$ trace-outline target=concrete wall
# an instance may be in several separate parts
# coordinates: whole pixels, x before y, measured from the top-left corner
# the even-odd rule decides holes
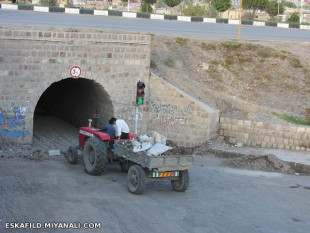
[[[33,118],[36,105],[43,92],[52,84],[68,77],[71,65],[79,65],[82,69],[81,77],[95,82],[102,86],[113,105],[114,113],[108,113],[117,117],[121,117],[128,121],[129,125],[133,129],[132,115],[135,107],[136,83],[139,79],[146,82],[148,87],[150,56],[150,35],[106,33],[95,31],[80,31],[69,29],[29,29],[25,30],[1,25],[0,32],[0,134],[12,138],[16,138],[21,142],[28,143],[32,142],[33,132]]]
[[[258,122],[247,120],[242,120],[220,117],[220,136],[224,137],[229,142],[234,144],[238,142],[244,143],[244,145],[261,147],[263,148],[267,148],[284,149],[291,150],[310,151],[310,127],[302,126],[298,126],[275,124],[266,123],[262,122]]]
[[[148,132],[157,131],[161,133],[170,139],[176,142],[180,145],[187,146],[193,146],[201,144],[215,136],[218,130],[219,115],[219,111],[211,108],[199,101],[191,97],[187,94],[171,85],[162,79],[152,74],[150,77],[150,88],[149,90],[150,94],[148,104],[144,109],[144,113],[149,112]]]

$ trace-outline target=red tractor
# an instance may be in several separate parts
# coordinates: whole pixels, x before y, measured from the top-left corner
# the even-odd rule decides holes
[[[126,140],[129,140],[137,137],[137,134],[129,134],[128,139],[119,140],[111,139],[107,133],[101,132],[98,129],[90,127],[81,127],[79,133],[79,147],[74,146],[70,146],[65,156],[70,164],[76,164],[78,160],[78,149],[83,149],[83,158],[85,170],[89,175],[98,175],[102,173],[104,169],[110,161],[120,161],[121,169],[127,172],[127,185],[130,192],[134,194],[141,194],[146,186],[146,182],[153,181],[171,181],[172,188],[176,191],[183,192],[188,188],[189,180],[189,174],[187,169],[194,166],[194,155],[181,155],[177,154],[173,155],[151,156],[144,151],[138,152],[133,152],[132,148],[128,144]]]
[[[113,147],[115,139],[111,139],[110,135],[99,130],[99,129],[91,127],[81,127],[79,133],[79,146],[70,146],[65,156],[70,164],[76,164],[78,160],[78,149],[83,150],[83,159],[86,172],[91,175],[98,175],[102,173],[104,169],[110,161],[116,160],[120,160],[120,165],[123,170],[127,172],[129,168],[129,163],[125,160],[121,159],[113,154]],[[130,133],[127,139],[128,140],[138,137],[136,134]]]

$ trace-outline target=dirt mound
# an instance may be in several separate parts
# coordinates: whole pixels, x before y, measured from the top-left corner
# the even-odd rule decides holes
[[[250,155],[242,156],[243,157],[227,160],[226,160],[222,163],[228,166],[237,168],[255,170],[271,172],[275,172],[290,173],[288,174],[294,173],[294,170],[285,162],[279,159],[275,156],[271,154],[267,154],[269,155],[259,156]]]
[[[172,149],[164,153],[164,155],[171,155],[175,154],[182,155],[200,155],[205,156],[208,152],[209,147],[210,147],[209,142],[207,142],[198,146],[194,147],[185,147],[179,146],[174,142],[170,140],[167,140],[166,145],[172,147]]]

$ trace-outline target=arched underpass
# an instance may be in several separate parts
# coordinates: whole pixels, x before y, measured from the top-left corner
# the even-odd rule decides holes
[[[101,85],[92,80],[81,78],[78,79],[68,78],[51,84],[41,96],[36,106],[34,116],[34,130],[33,147],[42,150],[49,150],[58,149],[65,150],[71,144],[78,144],[78,127],[88,125],[88,119],[93,119],[93,126],[100,127],[104,124],[106,124],[108,120],[114,113],[114,111],[111,99],[109,95]],[[94,119],[94,115],[96,112],[98,116],[98,119]]]

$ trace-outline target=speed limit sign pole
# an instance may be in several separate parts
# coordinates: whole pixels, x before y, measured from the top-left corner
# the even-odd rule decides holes
[[[69,73],[70,71],[70,75],[71,77],[76,79],[79,78],[82,72],[81,68],[80,67],[80,66],[75,65],[71,67]]]

